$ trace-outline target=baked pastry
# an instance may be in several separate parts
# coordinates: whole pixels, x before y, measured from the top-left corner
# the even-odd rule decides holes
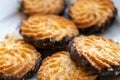
[[[115,20],[117,14],[117,10],[114,5],[112,1],[113,0],[88,0],[90,1],[86,0],[79,0],[75,2],[71,7],[69,13],[69,15],[72,21],[76,24],[79,29],[81,33],[85,34],[89,35],[87,34],[91,34],[102,33],[103,32],[111,26]]]
[[[20,28],[20,32],[24,39],[26,41],[30,43],[31,43],[38,48],[43,49],[65,49],[65,48],[70,40],[75,36],[78,35],[78,31],[75,25],[70,21],[62,17],[61,17],[54,15],[48,15],[40,16],[36,15],[38,16],[33,16],[31,17],[27,20],[23,22]]]
[[[21,80],[29,78],[34,75],[37,71],[39,67],[41,59],[41,57],[40,53],[38,53],[36,49],[31,45],[22,40],[16,39],[8,39],[2,42],[0,42],[0,80]]]
[[[70,43],[68,47],[68,49],[70,53],[71,58],[76,64],[84,69],[84,70],[89,71],[93,73],[99,73],[100,76],[116,76],[120,74],[120,44],[117,43],[113,41],[112,40],[97,36],[92,35],[90,36],[79,36],[73,39]]]
[[[29,15],[34,15],[39,14],[39,15],[54,14],[60,14],[64,9],[64,0],[22,0],[22,4],[24,9],[24,12]]]
[[[43,61],[41,66],[38,72],[37,79],[38,80],[96,80],[94,79],[98,76],[97,75],[93,75],[88,72],[84,72],[81,68],[77,67],[74,62],[71,61],[70,57],[68,52],[60,51],[62,52],[58,52],[54,54],[50,57],[48,57],[44,60]]]

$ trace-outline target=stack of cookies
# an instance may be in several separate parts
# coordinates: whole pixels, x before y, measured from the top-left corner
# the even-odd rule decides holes
[[[37,75],[37,79],[40,80],[119,80],[120,78],[120,59],[119,61],[120,54],[119,56],[120,50],[120,44],[115,42],[110,39],[108,39],[98,36],[90,35],[92,36],[78,36],[73,39],[70,42],[68,47],[68,51],[60,51],[55,53],[51,56],[46,58],[43,60]]]
[[[76,0],[70,7],[66,10],[65,0],[22,0],[22,2],[23,12],[29,17],[21,23],[20,28],[19,26],[20,31],[19,31],[23,38],[23,40],[17,39],[6,39],[5,41],[1,42],[0,43],[0,80],[24,80],[31,77],[36,73],[37,73],[37,80],[119,80],[120,78],[120,44],[108,39],[98,36],[94,36],[97,34],[103,33],[105,31],[112,25],[116,18],[117,13],[117,9],[115,8],[114,3],[110,0]],[[65,14],[69,15],[68,16],[67,20],[63,15]],[[41,62],[42,58],[43,60],[41,64]],[[66,12],[68,10],[67,14]]]
[[[84,35],[88,35],[101,33],[108,29],[113,23],[115,20],[117,14],[117,10],[111,0],[102,0],[104,1],[98,0],[76,0],[69,8],[69,10],[67,14],[70,18],[66,19],[62,16],[59,14],[64,14],[66,9],[65,8],[65,1],[63,0],[50,0],[52,1],[44,0],[39,0],[41,1],[36,0],[32,1],[28,0],[23,0],[22,2],[24,9],[24,13],[30,16],[29,17],[29,18],[22,23],[20,27],[20,34],[22,35],[24,40],[29,43],[36,47],[38,51],[40,51],[44,60],[43,60],[39,70],[38,73],[37,79],[40,80],[107,80],[105,79],[112,80],[117,79],[116,77],[118,76],[120,71],[119,68],[120,63],[119,62],[119,44],[105,38],[92,35],[93,36],[80,36],[81,34]],[[112,75],[111,79],[108,77]]]

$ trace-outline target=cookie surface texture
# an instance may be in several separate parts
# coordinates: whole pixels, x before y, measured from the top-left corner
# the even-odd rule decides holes
[[[53,14],[57,14],[61,13],[64,9],[64,0],[22,0],[22,3],[24,10],[25,13],[31,15],[36,15],[37,14],[42,15]]]

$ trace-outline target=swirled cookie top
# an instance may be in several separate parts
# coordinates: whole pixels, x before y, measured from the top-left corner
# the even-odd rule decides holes
[[[22,77],[27,73],[35,67],[36,61],[40,56],[40,55],[33,46],[32,46],[28,44],[22,40],[12,39],[8,39],[3,42],[0,42],[0,73],[4,75],[5,76],[21,77]]]
[[[64,6],[64,0],[21,0],[23,1],[24,9],[25,13],[27,13],[31,15],[38,14],[44,15],[47,14],[59,14],[62,10],[63,12]]]
[[[57,16],[53,15],[47,15],[43,16],[36,16],[30,17],[26,22],[25,20],[20,28],[21,32],[21,34],[24,36],[28,36],[32,37],[36,39],[40,39],[53,38],[58,41],[62,39],[67,36],[72,37],[76,35],[78,35],[78,31],[75,25],[70,21],[62,17]]]
[[[74,43],[73,44],[76,48],[79,54],[83,56],[89,61],[91,65],[95,67],[96,69],[100,70],[104,68],[111,68],[113,66],[120,66],[120,44],[117,43],[109,39],[108,39],[101,37],[95,36],[91,35],[93,36],[83,36],[77,37],[74,39]]]
[[[77,67],[75,63],[72,61],[71,60],[68,52],[62,51],[60,52],[58,52],[54,54],[50,57],[48,57],[44,60],[43,61],[41,66],[38,72],[38,80],[95,80],[96,76],[97,75],[92,75],[88,72],[84,72],[81,68]]]
[[[90,1],[86,0],[78,0],[74,5],[73,3],[73,7],[72,5],[70,11],[70,16],[72,19],[76,24],[79,28],[85,28],[93,26],[100,26],[113,16],[113,13],[115,9],[113,2],[110,0],[88,0]]]

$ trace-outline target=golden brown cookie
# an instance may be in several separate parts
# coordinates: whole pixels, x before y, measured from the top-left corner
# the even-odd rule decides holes
[[[38,53],[36,49],[31,45],[22,40],[16,39],[8,39],[2,42],[0,42],[0,80],[22,80],[30,77],[34,75],[37,71],[39,67],[41,59],[41,57],[40,53]]]
[[[39,15],[54,14],[58,14],[61,13],[64,9],[64,0],[22,0],[22,4],[24,8],[24,12],[27,14],[32,15],[40,14]]]
[[[40,80],[96,80],[94,79],[98,76],[90,74],[89,72],[85,72],[80,68],[76,66],[74,62],[71,61],[70,57],[68,52],[60,51],[62,52],[58,52],[54,54],[50,57],[48,57],[44,60],[43,61],[41,66],[38,72],[37,79]]]
[[[54,15],[48,15],[40,16],[36,15],[38,16],[33,16],[31,17],[27,20],[23,22],[20,28],[20,32],[21,34],[27,42],[29,42],[36,46],[36,47],[44,49],[46,48],[50,49],[53,48],[57,48],[61,49],[62,48],[64,49],[67,45],[70,40],[75,36],[78,35],[78,31],[75,25],[70,21],[62,17]]]
[[[79,36],[73,39],[70,43],[68,49],[70,53],[71,57],[71,58],[75,63],[76,61],[76,64],[83,68],[87,71],[90,71],[96,73],[100,73],[100,75],[119,75],[120,73],[120,44],[117,43],[113,41],[112,40],[97,36],[91,35],[93,36]]]
[[[112,25],[115,19],[117,14],[117,10],[114,5],[112,1],[110,0],[88,0],[90,1],[86,0],[79,0],[77,1],[71,6],[69,15],[72,21],[76,24],[79,29],[81,33],[85,34],[89,34],[100,33],[104,31]]]

